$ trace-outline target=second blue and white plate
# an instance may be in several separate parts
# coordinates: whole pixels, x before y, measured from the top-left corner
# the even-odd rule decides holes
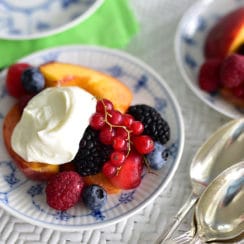
[[[21,60],[35,65],[39,65],[54,60],[82,65],[110,74],[123,82],[133,91],[134,97],[133,104],[144,103],[155,107],[162,115],[169,124],[171,129],[171,138],[167,145],[169,152],[169,159],[163,168],[159,171],[157,175],[145,173],[140,186],[134,190],[123,191],[119,194],[113,195],[109,195],[107,205],[100,211],[92,212],[85,208],[81,203],[70,209],[63,212],[52,209],[46,204],[45,191],[45,183],[37,182],[29,180],[18,170],[6,151],[3,140],[2,131],[0,133],[0,206],[7,211],[15,216],[33,224],[49,228],[67,231],[79,231],[83,229],[88,229],[102,227],[106,225],[115,223],[136,213],[156,198],[166,187],[171,180],[179,164],[183,149],[184,141],[184,132],[182,115],[177,101],[163,79],[150,68],[146,65],[135,58],[128,55],[122,52],[102,48],[81,46],[70,46],[50,49],[34,54]],[[4,118],[14,102],[17,102],[6,93],[5,84],[6,71],[0,74],[0,125],[2,126]]]
[[[61,32],[81,22],[94,13],[97,9],[105,0],[26,0],[22,1],[10,0],[0,0],[0,38],[17,40],[22,39],[33,39],[47,36]]]
[[[244,0],[201,0],[194,4],[184,15],[178,26],[175,38],[175,49],[176,59],[181,73],[185,81],[197,96],[208,105],[217,111],[231,118],[238,118],[244,116],[244,112],[228,103],[220,96],[218,94],[210,95],[199,88],[198,83],[198,72],[201,65],[204,61],[203,48],[206,36],[211,27],[223,16],[229,12],[239,7],[244,6]]]

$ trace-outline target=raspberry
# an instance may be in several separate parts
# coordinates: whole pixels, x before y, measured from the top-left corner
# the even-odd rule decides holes
[[[51,179],[48,183],[46,187],[46,197],[48,205],[54,209],[63,211],[68,209],[75,205],[80,199],[81,197],[82,190],[84,186],[84,183],[82,179],[79,175],[79,174],[73,171],[65,171],[57,174],[53,177]]]
[[[232,94],[237,98],[244,99],[244,82],[243,84],[234,88],[233,87]]]
[[[139,104],[141,105],[136,105],[129,107],[128,112],[128,113],[132,115],[136,120],[141,121],[144,126],[144,129],[143,134],[149,135],[154,141],[158,141],[162,144],[164,144],[169,140],[170,136],[170,128],[168,124],[154,108],[150,106],[143,104]]]
[[[18,63],[11,65],[8,70],[6,80],[6,87],[9,94],[14,97],[17,98],[21,97],[21,96],[26,94],[26,92],[22,84],[21,80],[21,76],[24,70],[25,70],[30,67],[30,65],[26,63]]]
[[[244,57],[243,55],[233,54],[228,56],[223,60],[223,62],[221,68],[221,74],[220,72],[221,78],[221,82],[225,88],[232,88],[240,86],[244,81]]]
[[[221,59],[209,59],[204,62],[201,67],[198,75],[198,79],[200,88],[205,91],[211,93],[211,92],[215,92],[219,89],[220,85],[220,69],[222,61]]]

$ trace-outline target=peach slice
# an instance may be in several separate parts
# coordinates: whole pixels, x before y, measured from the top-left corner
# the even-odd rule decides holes
[[[244,99],[238,98],[233,95],[230,89],[226,88],[222,88],[221,90],[220,88],[220,93],[223,98],[230,103],[237,107],[241,109],[244,109]]]
[[[244,44],[244,7],[242,7],[237,9],[226,15],[217,22],[210,30],[206,38],[204,49],[205,57],[208,58],[223,58],[229,54],[235,52],[237,52],[240,46]]]
[[[111,76],[89,68],[77,65],[70,64],[58,62],[49,62],[51,63],[46,63],[40,66],[40,70],[44,76],[46,81],[46,86],[78,86],[88,91],[97,98],[106,98],[110,100],[114,105],[115,109],[119,110],[120,112],[124,113],[130,105],[132,100],[132,93],[128,87],[124,84]]]
[[[97,173],[99,174],[87,176],[83,177],[84,182],[88,185],[95,184],[100,186],[104,188],[108,194],[116,194],[122,191],[118,188],[113,185],[110,182],[102,173]]]
[[[3,123],[3,137],[6,148],[10,156],[11,156],[18,167],[25,175],[27,177],[30,179],[43,181],[48,179],[59,171],[59,167],[58,165],[54,165],[35,162],[28,162],[23,159],[17,154],[13,151],[11,144],[11,136],[13,132],[13,130],[19,120],[20,120],[21,114],[18,104],[15,104],[11,109],[6,116]]]

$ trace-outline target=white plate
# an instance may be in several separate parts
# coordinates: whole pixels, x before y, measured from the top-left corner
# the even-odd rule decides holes
[[[46,203],[44,191],[44,183],[36,182],[26,179],[15,166],[6,151],[3,142],[2,131],[0,135],[0,206],[15,216],[33,224],[55,229],[70,231],[95,228],[114,223],[132,215],[144,207],[157,197],[159,193],[163,191],[172,178],[178,166],[182,154],[184,141],[184,134],[183,121],[179,106],[172,93],[162,78],[146,65],[125,53],[108,49],[85,46],[69,46],[53,49],[51,49],[34,54],[23,59],[26,62],[37,65],[54,60],[84,65],[104,72],[114,76],[130,87],[134,94],[133,104],[144,103],[157,107],[157,109],[169,123],[171,130],[171,138],[168,144],[170,158],[164,168],[158,171],[158,176],[151,174],[145,174],[139,187],[134,190],[124,191],[120,194],[114,195],[109,195],[107,205],[99,212],[90,212],[81,204],[74,207],[64,212],[56,211],[48,207]],[[5,71],[0,76],[0,122],[2,126],[4,117],[11,107],[15,100],[7,95],[4,83]]]
[[[7,39],[30,39],[43,37],[61,32],[81,22],[91,15],[105,0],[27,0],[23,1],[11,0],[0,0],[0,38]]]
[[[204,62],[203,49],[204,41],[209,30],[219,18],[232,10],[244,5],[244,0],[202,0],[193,5],[185,14],[179,24],[175,39],[175,50],[176,58],[180,71],[186,82],[196,95],[212,108],[225,115],[232,118],[236,118],[243,117],[244,112],[238,109],[227,102],[223,98],[217,94],[211,95],[201,90],[198,85],[197,76],[200,66]]]

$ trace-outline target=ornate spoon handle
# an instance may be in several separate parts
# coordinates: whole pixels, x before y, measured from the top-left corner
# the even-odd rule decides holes
[[[167,229],[159,236],[155,243],[156,244],[160,244],[161,242],[171,238],[172,235],[180,224],[186,215],[196,203],[199,198],[198,196],[197,196],[192,192],[190,196],[188,198],[185,203],[180,209],[176,215],[175,215],[171,221],[171,223]]]

